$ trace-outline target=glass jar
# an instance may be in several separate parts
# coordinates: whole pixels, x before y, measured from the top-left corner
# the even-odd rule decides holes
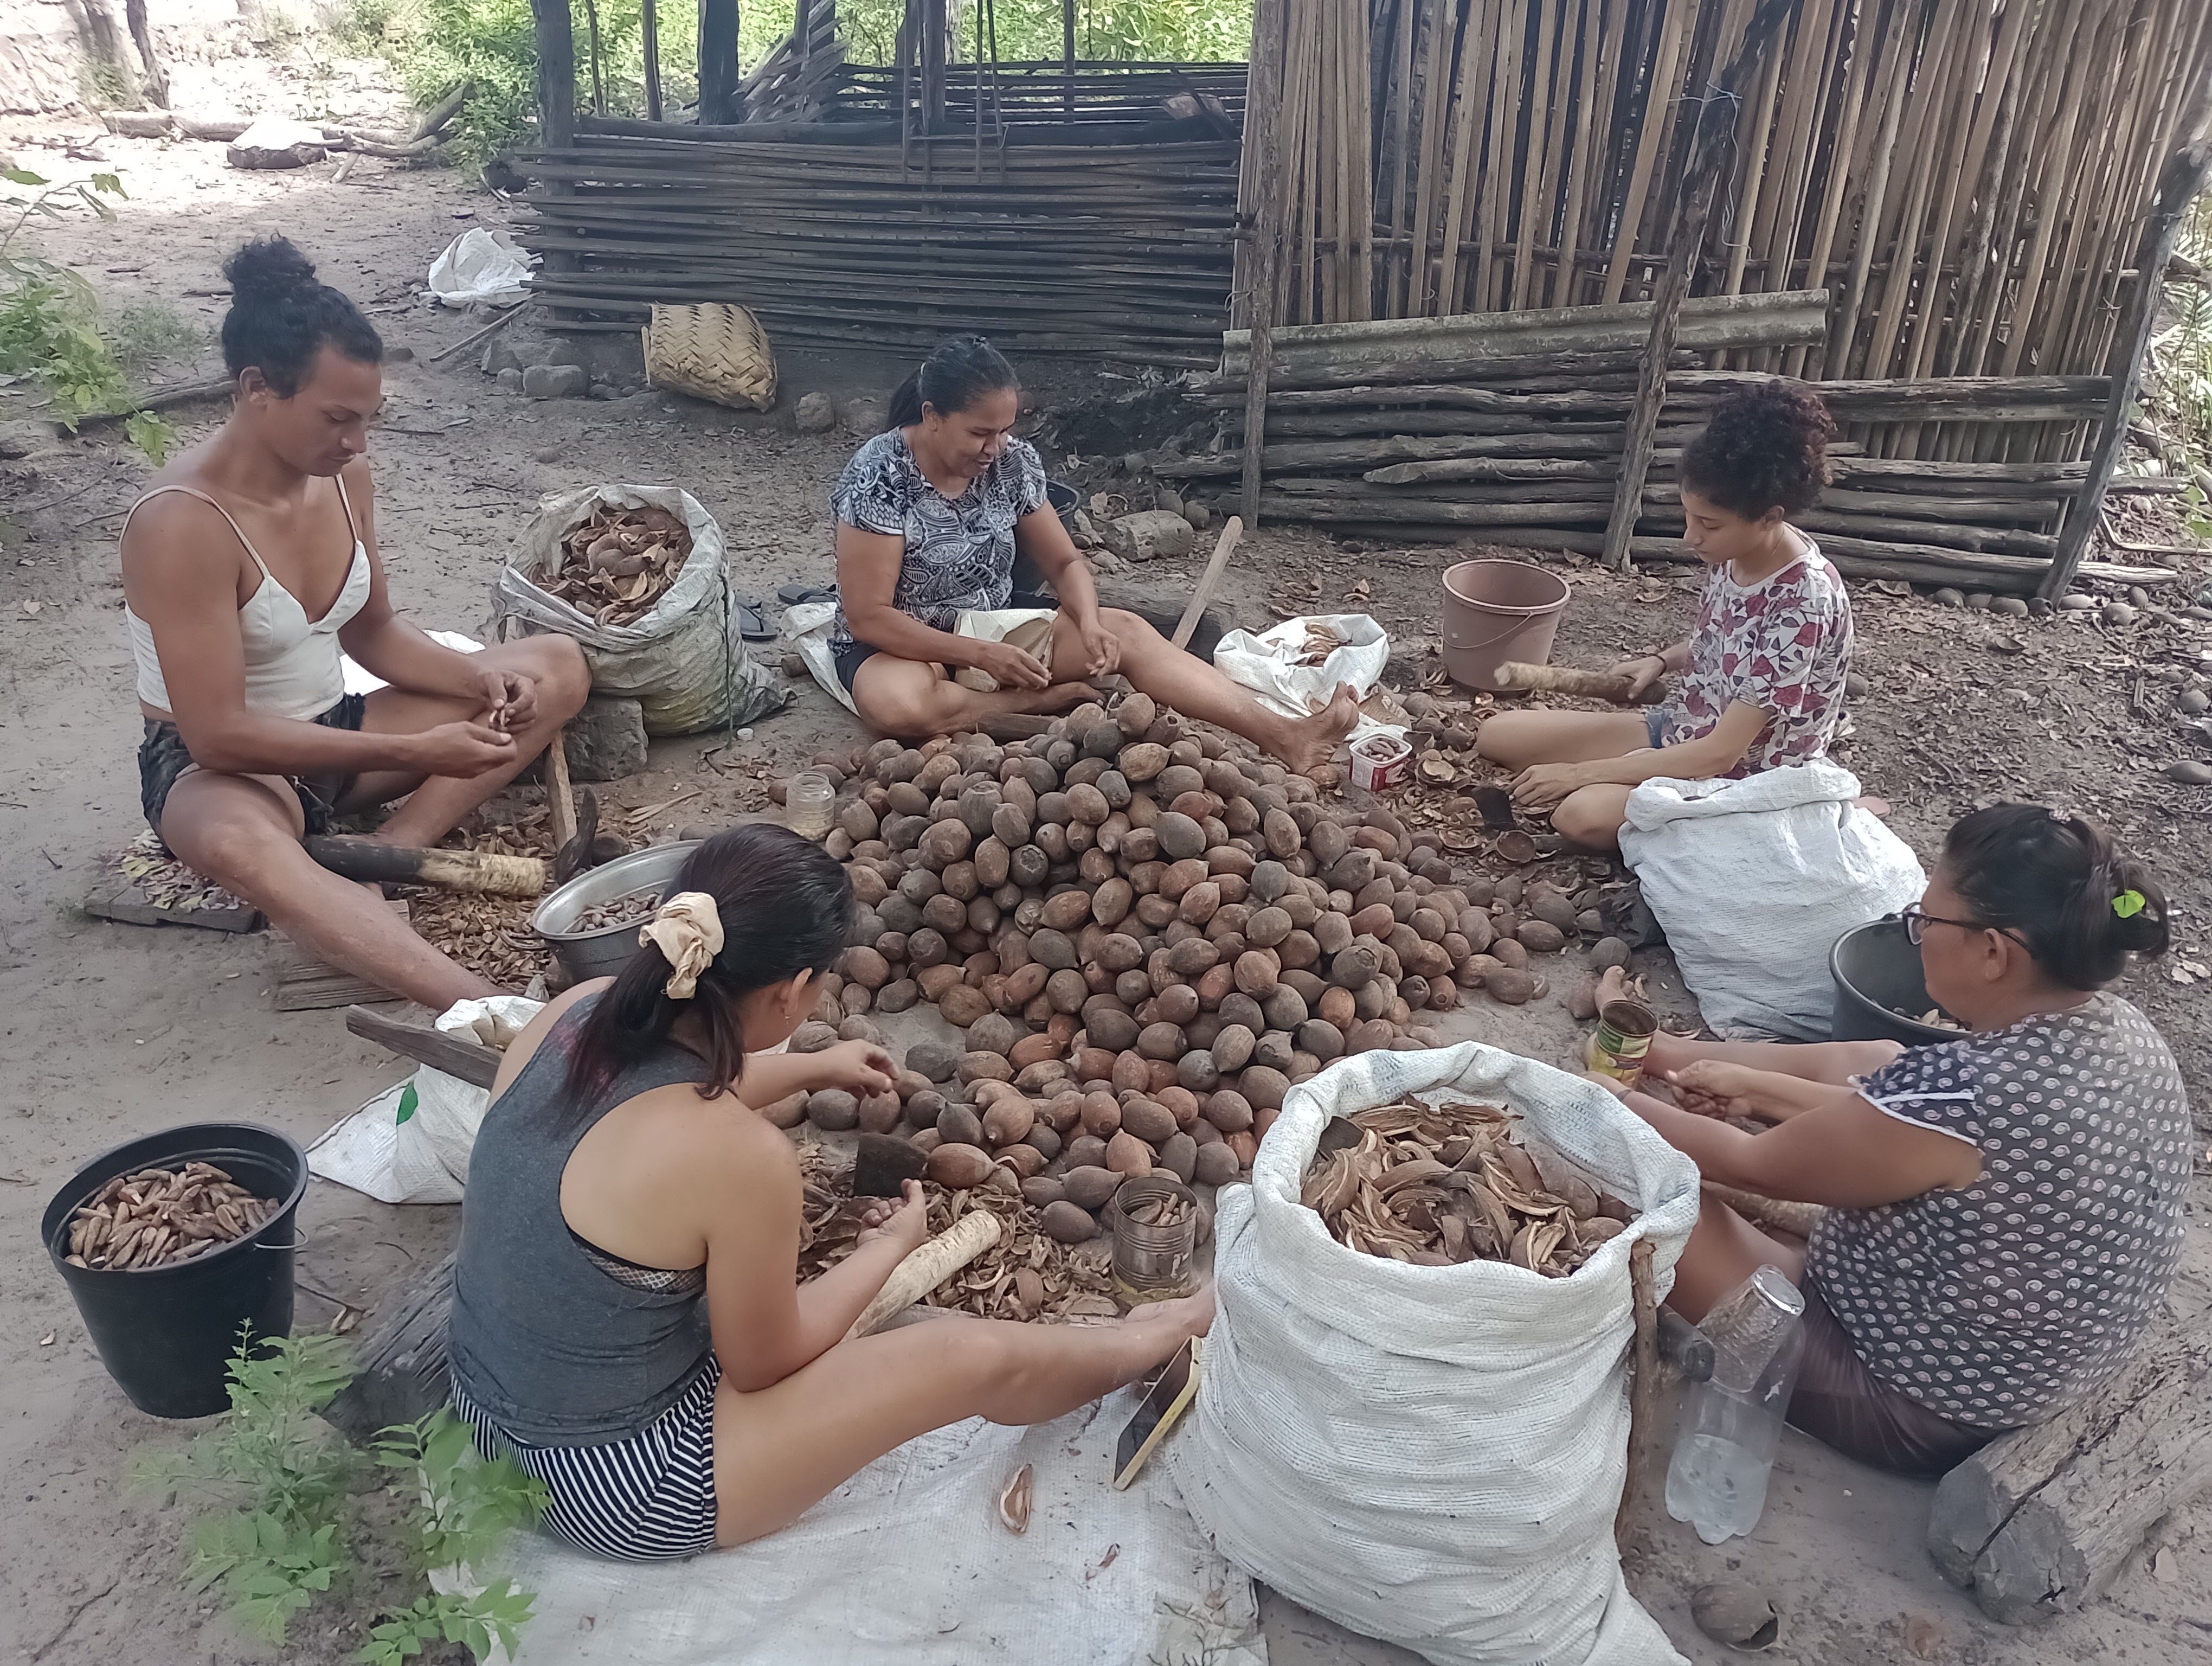
[[[1117,1190],[1107,1208],[1113,1243],[1113,1282],[1117,1296],[1131,1305],[1191,1295],[1197,1287],[1193,1266],[1200,1207],[1194,1192],[1171,1175],[1158,1173],[1127,1179]]]
[[[827,836],[833,824],[833,808],[836,788],[827,775],[817,771],[798,775],[788,782],[785,808],[787,825],[803,837],[818,840]]]

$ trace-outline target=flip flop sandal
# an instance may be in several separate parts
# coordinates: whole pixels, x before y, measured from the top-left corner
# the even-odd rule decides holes
[[[813,603],[836,601],[836,593],[834,588],[827,588],[808,583],[793,582],[779,587],[776,594],[779,603],[787,608]]]
[[[747,596],[732,594],[731,604],[739,621],[741,639],[750,642],[767,642],[775,641],[777,634],[768,623],[763,608],[758,599]]]

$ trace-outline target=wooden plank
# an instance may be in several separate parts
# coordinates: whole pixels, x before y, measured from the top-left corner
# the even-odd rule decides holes
[[[1226,521],[1210,559],[1170,638],[1171,645],[1178,649],[1185,648],[1218,587],[1243,532],[1242,519],[1232,515]]]
[[[318,1010],[362,1003],[384,1003],[403,999],[398,995],[364,979],[328,965],[283,932],[271,929],[269,940],[269,969],[272,982],[271,1000],[275,1011]],[[390,900],[387,904],[404,923],[410,918],[410,905],[404,900]]]
[[[143,926],[180,925],[239,933],[259,931],[265,923],[265,916],[252,905],[202,909],[177,909],[149,903],[136,880],[125,875],[112,875],[91,886],[82,902],[84,911],[94,917]]]
[[[1256,159],[1257,214],[1252,252],[1244,416],[1248,432],[1257,436],[1242,468],[1240,508],[1246,525],[1258,526],[1267,398],[1284,208],[1281,182],[1281,107],[1284,94],[1285,0],[1256,0],[1247,94],[1246,142],[1249,154]]]
[[[565,724],[556,728],[544,751],[547,803],[555,851],[561,851],[577,836],[577,816],[566,751]]]
[[[384,1013],[357,1004],[347,1006],[344,1022],[349,1031],[395,1053],[489,1091],[493,1084],[503,1055],[491,1048],[441,1031],[429,1023]]]
[[[538,58],[536,78],[542,144],[548,150],[564,150],[574,143],[576,116],[574,38],[569,0],[531,0]]]

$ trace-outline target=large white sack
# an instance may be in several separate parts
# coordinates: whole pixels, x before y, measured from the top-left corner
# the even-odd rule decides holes
[[[1651,780],[1629,796],[1620,846],[1709,1027],[1723,1037],[1824,1040],[1830,1035],[1833,1000],[1829,952],[1842,934],[1918,898],[1927,879],[1913,851],[1876,816],[1853,803],[1863,789],[1856,777],[1831,760],[1821,759],[1732,780]]]
[[[1303,719],[1323,708],[1340,684],[1349,684],[1363,701],[1377,688],[1391,653],[1388,635],[1375,619],[1365,614],[1291,617],[1256,635],[1238,629],[1224,635],[1214,648],[1213,663],[1227,678],[1253,691],[1261,704],[1281,715]],[[1310,626],[1325,627],[1340,640],[1318,666],[1300,665]],[[1380,733],[1402,738],[1405,728],[1378,721],[1363,713],[1343,744],[1349,749]]]
[[[1696,1169],[1602,1087],[1541,1064],[1474,1043],[1444,1050],[1367,1053],[1343,1060],[1291,1091],[1258,1154],[1250,1186],[1223,1189],[1218,1200],[1216,1320],[1206,1347],[1194,1427],[1167,1449],[1185,1499],[1229,1560],[1302,1603],[1358,1632],[1404,1645],[1443,1666],[1648,1666],[1681,1659],[1625,1587],[1612,1533],[1627,1464],[1626,1352],[1633,1330],[1628,1252],[1638,1237],[1652,1241],[1657,1290],[1663,1295],[1699,1208]],[[1395,1101],[1409,1093],[1503,1104],[1522,1114],[1521,1139],[1569,1162],[1641,1213],[1638,1221],[1564,1280],[1486,1260],[1431,1268],[1374,1257],[1339,1245],[1299,1195],[1319,1136],[1329,1116]]]
[[[781,709],[795,697],[795,690],[781,687],[752,655],[742,638],[743,616],[733,604],[725,569],[723,537],[716,521],[688,491],[653,486],[605,484],[544,499],[526,532],[524,558],[503,570],[493,590],[495,613],[502,623],[514,619],[528,632],[556,631],[574,637],[584,648],[595,693],[640,700],[645,730],[653,736],[678,735],[744,724]],[[618,508],[660,508],[684,518],[693,547],[672,585],[650,610],[629,625],[603,625],[538,586],[532,575],[560,559],[560,539],[601,502]]]

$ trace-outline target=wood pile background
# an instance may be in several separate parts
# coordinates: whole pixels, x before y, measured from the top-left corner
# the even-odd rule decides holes
[[[742,138],[743,129],[666,129],[666,138],[581,131],[571,149],[535,154],[526,164],[541,183],[522,241],[547,258],[532,287],[553,305],[556,328],[634,331],[653,303],[738,300],[762,317],[776,344],[922,352],[956,331],[981,331],[1006,352],[1120,356],[1181,367],[1215,362],[1231,282],[1238,146],[1233,142],[1098,146],[1013,143],[978,147],[968,134],[849,147]]]
[[[1273,332],[1261,516],[1400,541],[1437,539],[1597,553],[1602,548],[1651,304],[1635,304],[1283,329]],[[1876,458],[1848,439],[1835,447],[1835,483],[1815,508],[1797,518],[1845,574],[1994,591],[2030,591],[2049,566],[2066,503],[2087,477],[2084,464]],[[1812,292],[1693,299],[1685,305],[1632,554],[1644,559],[1686,559],[1674,465],[1723,393],[1769,372],[1701,368],[1708,357],[1773,356],[1819,343],[1826,327],[1827,296]],[[1825,382],[1816,387],[1847,431],[1912,416],[1996,426],[2086,422],[2110,392],[2106,377],[2083,376]],[[1218,413],[1218,449],[1156,463],[1167,477],[1228,480],[1242,472],[1248,336],[1235,331],[1224,337],[1224,370],[1189,385],[1193,398]],[[2172,575],[2142,569],[2127,581],[2148,583]],[[2092,576],[2118,577],[2125,569],[2093,568]]]
[[[1713,366],[1844,380],[2076,377],[2102,371],[2139,222],[2192,92],[2212,70],[2212,3],[2197,0],[1798,0],[1741,104],[1736,148],[1694,293],[1725,295],[1829,288],[1836,302],[1821,339],[1732,350]],[[1754,0],[1281,0],[1283,166],[1272,179],[1243,180],[1243,209],[1255,221],[1263,185],[1284,193],[1275,319],[1285,324],[1421,318],[1619,302],[1647,295],[1662,263],[1698,101],[1742,37]],[[1853,410],[1851,435],[1872,458],[2024,462],[2079,458],[2090,429],[2070,414],[2044,420]]]

